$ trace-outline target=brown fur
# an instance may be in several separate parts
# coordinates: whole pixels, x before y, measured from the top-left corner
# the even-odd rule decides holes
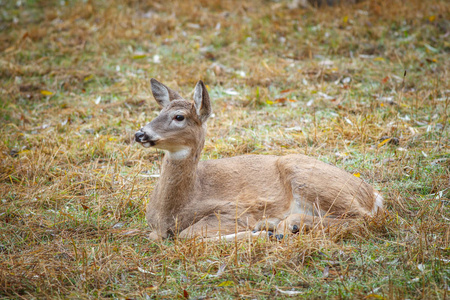
[[[165,238],[177,232],[181,237],[199,236],[212,237],[237,233],[249,233],[251,229],[262,230],[293,231],[294,224],[301,228],[307,227],[312,228],[319,223],[326,226],[338,223],[340,219],[355,219],[372,213],[382,206],[382,197],[377,204],[375,192],[372,187],[360,179],[335,167],[303,155],[274,156],[248,155],[198,162],[204,144],[205,134],[205,122],[211,112],[209,96],[202,82],[197,83],[193,104],[185,100],[178,100],[179,95],[153,79],[151,89],[159,92],[153,95],[163,107],[159,116],[140,130],[148,140],[154,143],[154,147],[166,150],[167,154],[163,160],[161,176],[147,206],[146,218],[153,231],[150,237],[154,239]],[[174,119],[176,114],[181,114],[186,118],[180,123]],[[171,103],[159,98],[169,95]],[[166,94],[162,87],[168,89]],[[177,100],[172,99],[175,94]]]

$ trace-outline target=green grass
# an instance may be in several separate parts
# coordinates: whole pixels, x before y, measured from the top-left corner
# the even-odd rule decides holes
[[[449,4],[441,0],[419,1],[367,1],[352,5],[315,9],[289,8],[290,1],[154,1],[146,3],[138,1],[45,1],[1,2],[0,25],[0,293],[0,298],[127,298],[258,299],[271,298],[418,299],[448,299],[450,294],[449,81]],[[145,149],[133,143],[134,132],[155,116],[158,109],[151,95],[149,79],[154,77],[187,96],[200,78],[206,82],[213,102],[214,117],[208,121],[208,135],[202,158],[213,159],[250,153],[275,154],[304,153],[359,175],[380,190],[386,200],[387,216],[364,221],[355,232],[316,233],[302,234],[280,242],[259,240],[234,243],[170,240],[157,243],[150,242],[144,214],[146,202],[157,179],[149,175],[159,173],[163,152]],[[381,144],[385,137],[397,137],[398,143]]]

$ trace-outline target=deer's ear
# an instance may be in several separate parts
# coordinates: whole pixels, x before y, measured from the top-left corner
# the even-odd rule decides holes
[[[152,93],[155,99],[159,105],[163,108],[169,105],[170,101],[169,92],[165,85],[164,85],[155,79],[153,77],[151,80],[151,87]]]
[[[211,114],[211,105],[209,95],[206,88],[205,84],[200,80],[197,84],[194,91],[194,103],[197,114],[202,123],[203,123],[208,119]]]
[[[182,98],[179,94],[158,81],[152,77],[151,81],[151,85],[152,93],[155,99],[162,108],[163,108],[169,105],[172,100],[178,99],[182,99]]]

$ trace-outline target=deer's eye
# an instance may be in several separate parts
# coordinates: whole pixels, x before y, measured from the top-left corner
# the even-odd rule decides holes
[[[176,115],[174,118],[174,120],[178,121],[182,121],[186,118],[182,115]]]

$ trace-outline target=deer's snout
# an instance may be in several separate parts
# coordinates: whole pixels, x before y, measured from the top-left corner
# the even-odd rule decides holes
[[[135,133],[135,141],[141,144],[145,147],[155,146],[155,142],[151,140],[149,136],[144,132],[140,130]]]
[[[148,137],[145,133],[141,131],[137,131],[135,134],[135,141],[140,142],[142,142],[146,139],[148,139]]]

